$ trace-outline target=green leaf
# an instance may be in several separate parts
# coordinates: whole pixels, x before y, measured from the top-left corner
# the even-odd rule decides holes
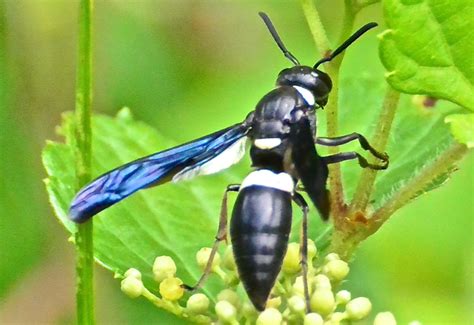
[[[397,191],[403,188],[408,181],[414,178],[439,157],[452,145],[454,141],[449,131],[443,123],[444,118],[447,112],[439,107],[433,111],[431,111],[414,106],[411,102],[406,99],[401,103],[397,113],[387,149],[391,157],[391,165],[389,169],[379,175],[376,182],[376,186],[373,197],[375,201],[374,207],[379,207]],[[443,178],[442,182],[433,180],[432,186],[425,186],[417,193],[416,197],[440,186],[447,178],[452,170],[450,166],[446,166],[446,170],[442,173],[446,176],[441,178],[441,175],[435,175],[437,179]]]
[[[434,97],[448,100],[474,111],[474,61],[471,56],[474,51],[474,20],[472,16],[474,2],[467,0],[440,0],[436,1],[420,0],[388,0],[383,2],[385,19],[389,30],[382,34],[380,48],[381,59],[387,71],[387,80],[393,87],[401,92],[413,94],[424,94]]]
[[[448,148],[453,144],[454,140],[444,122],[444,118],[451,112],[456,109],[453,104],[446,102],[438,102],[435,108],[429,108],[421,107],[414,102],[410,96],[405,95],[401,98],[393,124],[386,150],[390,157],[390,165],[388,169],[379,172],[374,187],[374,191],[371,197],[372,207],[378,208],[398,191],[407,183],[421,173],[423,169],[438,158]],[[378,118],[378,111],[382,103],[384,92],[384,86],[377,84],[377,76],[368,76],[360,80],[346,79],[342,81],[341,108],[341,134],[353,132],[358,132],[365,135],[370,139],[373,135],[374,124]],[[362,171],[356,161],[342,163],[344,187],[347,201],[353,196],[359,178]],[[452,170],[448,165],[442,182],[433,180],[432,186],[421,187],[416,197],[440,186],[447,178]],[[368,158],[368,153],[363,151],[357,143],[341,147],[342,151],[356,150]],[[325,134],[323,129],[321,134]],[[441,175],[437,175],[440,179]]]
[[[7,27],[6,3],[0,2],[0,66],[0,148],[1,153],[0,168],[0,209],[1,213],[0,222],[0,298],[2,302],[7,301],[11,290],[17,289],[25,275],[30,273],[43,258],[49,250],[48,239],[44,234],[48,229],[43,219],[38,217],[44,215],[41,198],[37,195],[42,188],[36,179],[39,172],[36,160],[29,158],[37,154],[24,132],[25,120],[16,118],[19,112],[16,104],[18,94],[13,90],[17,87],[12,76],[13,69],[9,58],[9,47]]]
[[[143,271],[144,281],[152,283],[152,265],[156,256],[168,255],[173,257],[178,266],[178,275],[187,283],[193,284],[200,274],[193,255],[202,247],[211,245],[217,228],[220,199],[227,184],[236,182],[242,178],[231,173],[225,175],[204,177],[188,182],[165,185],[143,191],[108,209],[94,219],[94,233],[95,255],[98,262],[115,273],[122,275],[131,266]],[[126,111],[122,111],[116,119],[99,115],[93,118],[93,174],[97,176],[104,172],[127,162],[171,146],[170,142],[159,135],[150,127],[142,123],[134,121]],[[74,195],[74,159],[72,149],[68,144],[71,140],[70,124],[71,116],[66,113],[60,131],[66,138],[66,144],[49,142],[43,152],[43,163],[49,176],[46,184],[51,203],[59,219],[71,233],[76,231],[76,226],[66,217],[69,205]]]
[[[469,149],[474,147],[474,114],[453,114],[445,117],[445,122],[451,124],[451,131],[456,140],[461,143],[466,145]]]

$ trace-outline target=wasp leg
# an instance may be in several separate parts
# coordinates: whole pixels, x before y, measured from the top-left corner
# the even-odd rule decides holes
[[[308,238],[307,233],[308,223],[307,216],[309,208],[305,200],[301,194],[294,192],[293,196],[293,200],[301,209],[303,213],[302,222],[300,247],[301,257],[302,273],[303,279],[304,291],[306,306],[306,312],[309,313],[311,312],[310,307],[310,299],[308,281],[308,265],[307,261],[308,251],[307,253],[308,245]]]
[[[215,239],[209,258],[202,275],[198,281],[195,286],[191,286],[184,284],[182,285],[185,289],[191,291],[195,291],[199,289],[204,283],[207,279],[211,271],[214,258],[218,248],[220,241],[226,240],[227,234],[227,222],[228,218],[227,213],[227,200],[228,192],[239,192],[240,185],[236,184],[232,184],[227,186],[222,199],[220,215],[218,230]]]
[[[368,162],[365,158],[356,152],[341,152],[343,153],[338,153],[333,155],[322,157],[324,161],[328,164],[338,163],[344,161],[348,160],[357,159],[359,164],[362,168],[367,168],[375,170],[382,170],[387,169],[389,161],[387,160],[386,159],[382,165],[372,164]]]
[[[389,157],[387,153],[382,153],[378,151],[370,145],[367,139],[362,135],[358,133],[352,133],[347,135],[336,137],[331,138],[327,137],[316,137],[316,143],[321,145],[328,146],[337,146],[342,145],[355,140],[359,141],[360,145],[364,150],[368,150],[372,155],[384,161],[384,162],[388,162]]]

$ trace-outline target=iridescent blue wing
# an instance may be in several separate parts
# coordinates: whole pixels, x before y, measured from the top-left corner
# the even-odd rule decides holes
[[[245,150],[245,136],[250,128],[243,122],[182,145],[144,157],[121,166],[100,176],[80,190],[72,201],[69,212],[70,219],[78,223],[84,222],[101,211],[120,201],[141,189],[162,184],[171,180],[176,181],[193,177],[197,175],[215,173],[228,167],[240,160]]]

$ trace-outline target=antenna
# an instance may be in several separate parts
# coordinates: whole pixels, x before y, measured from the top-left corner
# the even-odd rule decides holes
[[[283,53],[285,57],[289,59],[293,64],[297,66],[301,64],[300,63],[293,54],[287,50],[277,32],[270,19],[267,14],[263,12],[259,12],[260,17],[262,18],[264,22],[278,46]]]
[[[371,29],[379,25],[375,22],[371,22],[363,26],[352,35],[342,44],[334,51],[327,57],[324,58],[320,60],[314,65],[314,69],[316,69],[320,64],[331,61],[333,59],[342,52],[366,32]]]

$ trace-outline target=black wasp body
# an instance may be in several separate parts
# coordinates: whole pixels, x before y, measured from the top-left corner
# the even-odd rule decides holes
[[[287,247],[292,221],[292,200],[301,207],[303,214],[301,248],[302,267],[307,307],[309,312],[309,290],[306,279],[307,227],[307,217],[308,207],[302,195],[296,191],[296,185],[300,182],[322,218],[326,220],[330,213],[330,199],[326,184],[329,164],[356,158],[361,166],[376,169],[385,169],[388,164],[388,156],[375,150],[362,135],[356,133],[334,138],[317,137],[315,109],[325,107],[332,85],[329,76],[317,68],[321,64],[331,60],[365,32],[377,24],[371,23],[361,28],[329,56],[318,61],[314,67],[300,65],[298,61],[285,47],[268,17],[260,13],[274,39],[287,58],[296,66],[281,71],[276,82],[276,87],[263,97],[243,122],[190,142],[134,161],[104,174],[83,188],[75,197],[70,207],[70,218],[77,222],[84,222],[99,212],[141,189],[167,182],[188,179],[198,175],[215,173],[228,167],[240,160],[245,150],[245,141],[250,139],[250,154],[254,170],[240,184],[229,185],[224,193],[217,236],[207,265],[203,275],[193,289],[200,288],[210,271],[219,242],[225,239],[227,234],[227,194],[231,191],[238,192],[230,223],[230,234],[235,259],[240,278],[251,301],[258,310],[263,310],[280,270]],[[383,165],[370,164],[356,152],[346,152],[324,157],[318,155],[314,143],[333,147],[353,140],[358,140],[363,148],[383,161]]]

